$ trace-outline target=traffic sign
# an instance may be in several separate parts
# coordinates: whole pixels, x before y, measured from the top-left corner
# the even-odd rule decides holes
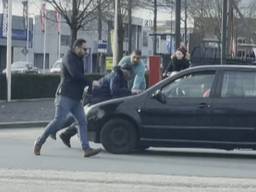
[[[107,41],[103,40],[100,40],[98,43],[98,53],[107,53]]]

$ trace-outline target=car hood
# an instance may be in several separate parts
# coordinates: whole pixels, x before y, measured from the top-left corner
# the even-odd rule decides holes
[[[101,110],[111,112],[115,112],[118,107],[123,108],[133,107],[138,105],[138,103],[142,103],[142,95],[134,95],[136,96],[131,96],[114,99],[113,99],[89,106],[85,106],[84,108],[85,112],[87,115],[92,112],[94,112],[98,110]],[[121,106],[123,107],[120,107]]]

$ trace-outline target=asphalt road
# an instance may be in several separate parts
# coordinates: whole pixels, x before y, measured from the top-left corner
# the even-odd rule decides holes
[[[49,187],[42,186],[47,183],[52,191],[62,191],[63,187],[67,192],[72,185],[76,186],[73,191],[80,191],[86,186],[93,187],[91,191],[165,191],[171,187],[175,191],[247,191],[256,191],[256,152],[248,150],[238,151],[207,150],[203,149],[183,149],[151,148],[147,151],[139,154],[119,155],[115,155],[103,152],[97,156],[90,158],[83,158],[77,136],[73,138],[71,150],[64,146],[59,139],[55,142],[49,138],[43,147],[41,156],[34,156],[32,152],[34,139],[42,132],[42,129],[37,128],[29,129],[10,129],[0,130],[0,191],[47,191]],[[199,190],[201,187],[208,190]],[[32,188],[28,188],[28,182]],[[101,146],[93,144],[93,146]]]

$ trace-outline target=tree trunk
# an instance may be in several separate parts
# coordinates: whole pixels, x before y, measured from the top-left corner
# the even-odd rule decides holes
[[[98,5],[97,9],[98,13],[98,18],[97,16],[98,22],[98,44],[101,39],[102,41],[102,15],[101,4],[101,0],[99,0],[97,1]],[[103,58],[102,60],[103,56],[102,53],[97,53],[97,69],[98,67],[97,71],[101,73],[104,73],[105,69],[103,62]]]
[[[70,26],[71,32],[71,48],[74,42],[77,38],[78,29],[77,25],[78,25],[77,21],[77,17],[79,13],[78,7],[77,6],[77,2],[76,0],[72,0],[72,12],[71,21],[72,25]]]
[[[124,35],[123,22],[121,14],[121,12],[117,13],[119,14],[118,31],[118,48],[119,46],[118,55],[118,62],[122,59],[123,55],[123,49]]]
[[[123,26],[121,23],[118,28],[118,37],[119,35],[118,42],[119,46],[118,55],[118,61],[120,61],[122,59],[123,55],[123,49],[124,35],[124,31]]]
[[[98,40],[102,40],[102,15],[101,4],[101,0],[98,0]]]
[[[75,28],[72,27],[70,28],[71,32],[71,42],[70,46],[71,48],[73,44],[77,38],[77,36],[78,30]]]
[[[132,0],[128,0],[128,53],[130,54],[132,51]]]
[[[181,2],[180,0],[176,0],[176,9],[175,14],[176,14],[175,18],[176,22],[175,33],[175,47],[177,50],[180,46],[180,28],[181,12]]]

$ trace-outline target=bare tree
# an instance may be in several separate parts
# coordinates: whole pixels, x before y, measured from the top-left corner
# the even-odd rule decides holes
[[[58,11],[65,20],[67,24],[70,28],[71,36],[71,44],[77,39],[77,35],[78,31],[91,21],[95,19],[96,19],[97,15],[98,7],[100,5],[102,9],[107,6],[110,2],[110,0],[101,0],[99,5],[99,0],[48,0],[44,0],[47,2],[56,10]]]
[[[200,34],[201,38],[205,36],[207,32],[212,31],[214,36],[215,35],[218,39],[220,42],[221,38],[221,31],[222,5],[222,0],[191,0],[189,1],[188,2],[188,14],[195,22],[195,31]]]
[[[252,18],[256,18],[256,11],[255,13],[256,5],[256,1],[254,0],[247,0],[247,4],[246,4],[241,7],[239,7],[240,9],[241,15],[242,13],[244,17]]]

